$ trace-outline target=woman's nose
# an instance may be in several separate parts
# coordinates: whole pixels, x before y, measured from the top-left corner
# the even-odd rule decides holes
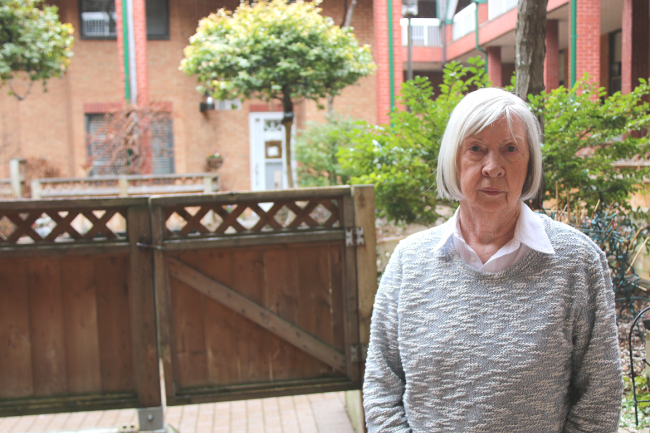
[[[498,158],[490,154],[489,153],[486,157],[485,163],[482,170],[483,175],[487,177],[502,177],[505,173],[503,166],[498,159]]]

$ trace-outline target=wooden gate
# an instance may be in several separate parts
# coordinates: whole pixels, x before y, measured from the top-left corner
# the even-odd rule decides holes
[[[20,414],[130,407],[155,407],[161,405],[159,357],[163,359],[165,391],[168,405],[360,388],[365,349],[369,340],[369,322],[376,286],[374,218],[374,192],[370,186],[263,192],[153,197],[149,198],[19,201],[0,203],[0,416]]]
[[[338,390],[359,389],[364,348],[367,344],[367,332],[360,336],[357,260],[374,261],[374,203],[372,187],[317,188],[319,189],[208,195],[189,197],[159,197],[151,199],[153,239],[160,335],[167,401],[170,405]],[[245,227],[237,218],[245,213],[257,216]],[[370,312],[365,303],[362,316],[366,323]],[[354,192],[359,197],[356,212]],[[365,226],[357,223],[365,217]]]

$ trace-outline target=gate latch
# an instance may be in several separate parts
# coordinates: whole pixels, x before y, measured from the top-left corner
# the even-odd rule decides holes
[[[147,244],[142,242],[138,242],[137,241],[136,246],[142,249],[165,250],[164,249],[164,247],[159,245],[155,245]]]
[[[355,227],[351,228],[346,228],[346,246],[352,246],[365,245],[364,227]]]
[[[368,348],[368,344],[352,344],[351,347],[351,362],[365,361],[367,357]]]

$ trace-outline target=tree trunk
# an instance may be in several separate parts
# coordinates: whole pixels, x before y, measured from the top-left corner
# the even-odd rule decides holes
[[[536,95],[544,91],[544,69],[546,26],[547,19],[546,14],[548,0],[519,0],[516,33],[516,54],[515,58],[516,76],[516,94],[525,101],[530,94]]]
[[[343,24],[342,22],[341,28],[346,28],[351,26],[351,25],[353,14],[354,9],[357,3],[357,0],[352,0],[349,6],[345,12],[344,15]]]
[[[285,157],[286,165],[287,185],[290,189],[294,188],[291,160],[291,132],[294,119],[293,103],[291,99],[291,94],[290,89],[286,88],[283,91],[283,97],[282,101],[283,105],[283,118],[281,122],[285,129]]]

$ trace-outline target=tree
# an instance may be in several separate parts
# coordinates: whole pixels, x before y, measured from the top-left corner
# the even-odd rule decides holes
[[[528,95],[537,95],[544,90],[544,68],[547,10],[548,0],[519,0],[518,5],[517,23],[515,35],[516,39],[515,67],[516,71],[516,94],[526,102]]]
[[[41,8],[37,7],[44,0],[1,0],[0,5],[0,87],[8,83],[10,94],[21,100],[27,96],[34,82],[42,80],[44,88],[47,79],[61,76],[65,71],[73,54],[71,50],[73,41],[73,27],[69,24],[62,24],[59,20],[56,6],[45,5]],[[16,92],[12,83],[18,77],[26,77],[29,81],[29,85],[26,91],[21,95]]]
[[[279,100],[282,104],[284,115],[283,122],[286,136],[286,162],[289,187],[293,187],[291,167],[291,129],[294,117],[294,100],[302,98],[317,101],[330,95],[338,95],[342,89],[357,82],[360,78],[371,74],[375,68],[368,46],[360,47],[350,28],[342,29],[334,24],[332,19],[319,14],[318,2],[307,2],[300,0],[289,4],[284,0],[272,0],[271,2],[261,1],[254,4],[243,3],[233,12],[222,9],[201,21],[196,34],[190,38],[190,45],[185,48],[185,56],[179,68],[189,75],[196,75],[200,84],[198,88],[200,92],[208,91],[214,99],[248,98],[259,97],[265,100]]]

